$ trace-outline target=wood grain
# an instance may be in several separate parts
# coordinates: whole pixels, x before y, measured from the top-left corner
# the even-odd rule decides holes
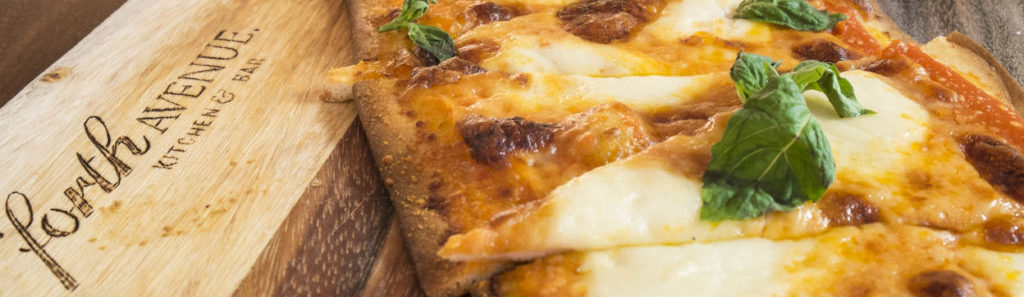
[[[352,104],[325,103],[325,70],[352,62],[345,4],[334,0],[290,1],[219,1],[130,0],[0,109],[0,188],[6,200],[6,215],[0,218],[0,278],[6,285],[0,291],[3,296],[225,296],[234,293],[302,196],[343,135],[355,116]],[[275,289],[285,295],[336,289],[326,285],[314,287],[299,279],[340,279],[323,267],[346,267],[349,257],[338,258],[347,247],[358,256],[385,238],[382,234],[376,242],[334,241],[322,245],[339,253],[318,253],[316,246],[294,245],[296,261],[284,266],[289,273]],[[323,218],[363,213],[336,213],[347,206],[330,205],[340,200],[307,200],[314,204],[301,209],[317,209],[307,216],[314,224]],[[305,238],[345,237],[353,222],[342,220],[340,226],[322,229],[311,223]],[[364,227],[384,229],[388,220],[384,211],[376,223]],[[362,287],[355,280],[340,286],[348,289]],[[349,267],[372,267],[369,261]]]
[[[938,36],[944,36],[954,31],[958,31],[979,42],[993,54],[1021,84],[1024,84],[1024,1],[1016,0],[992,0],[982,1],[960,0],[878,0],[883,10],[890,15],[903,30],[907,32],[919,42],[925,43]]]
[[[408,296],[419,291],[412,269],[407,269],[410,263],[395,222],[390,219],[391,208],[386,189],[380,179],[367,146],[366,136],[357,122],[348,131],[311,183],[234,295],[239,296]]]

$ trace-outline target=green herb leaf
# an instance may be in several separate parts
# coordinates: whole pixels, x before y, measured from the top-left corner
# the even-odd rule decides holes
[[[774,68],[778,66],[770,58],[753,54],[740,53],[730,72],[744,105],[729,120],[722,139],[711,148],[712,159],[703,177],[701,219],[709,221],[736,220],[759,216],[769,211],[782,211],[791,209],[807,201],[818,201],[835,178],[835,166],[829,144],[820,126],[808,108],[802,94],[807,88],[822,91],[842,118],[874,113],[857,102],[851,83],[841,76],[835,65],[814,60],[801,62],[791,73],[779,75]]]
[[[409,37],[416,45],[430,53],[440,61],[444,61],[455,56],[456,52],[454,48],[454,40],[444,31],[437,27],[414,23],[409,23],[407,27]]]
[[[791,209],[807,201],[818,201],[835,177],[835,166],[829,144],[819,124],[808,109],[799,86],[789,75],[768,77],[763,89],[751,96],[741,109],[734,114],[728,123],[722,139],[711,148],[712,159],[703,177],[701,219],[708,221],[737,220],[759,216],[769,211],[782,211]]]
[[[429,3],[437,3],[437,0],[405,0],[402,7],[400,15],[388,23],[377,28],[378,32],[385,32],[399,29],[400,28],[406,28],[408,36],[412,42],[429,53],[442,62],[455,56],[454,41],[448,33],[437,27],[436,27],[413,22],[423,16],[429,8]]]
[[[867,114],[874,114],[875,112],[863,107],[857,100],[852,87],[848,80],[842,78],[837,67],[830,63],[808,60],[797,65],[793,72],[786,74],[792,77],[802,90],[811,89],[820,91],[824,93],[833,107],[840,117],[845,118],[849,118]]]
[[[747,98],[763,88],[769,77],[779,76],[775,69],[779,66],[779,62],[773,62],[770,58],[754,54],[740,52],[730,70],[730,75],[735,84],[739,97],[742,102],[746,102]]]
[[[422,16],[427,12],[430,3],[436,3],[436,0],[405,0],[402,6],[400,15],[387,24],[378,27],[378,32],[385,32],[399,29],[400,28],[407,27],[407,24],[416,20]]]
[[[803,31],[818,31],[831,29],[840,21],[845,20],[848,16],[841,14],[831,14],[827,11],[817,9],[804,0],[746,0],[738,6],[735,17],[784,26]]]

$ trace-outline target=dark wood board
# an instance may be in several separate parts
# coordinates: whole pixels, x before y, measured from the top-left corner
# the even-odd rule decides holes
[[[944,36],[954,31],[958,31],[979,42],[993,53],[1017,80],[1018,83],[1024,83],[1024,34],[1024,0],[987,0],[983,1],[959,0],[879,0],[882,9],[894,19],[900,27],[918,41],[924,43],[937,36]]]
[[[270,245],[262,254],[255,267],[236,292],[235,296],[421,296],[400,237],[390,216],[391,212],[386,193],[373,165],[363,131],[356,123],[339,143],[299,202],[276,233]],[[5,103],[119,6],[125,0],[51,0],[45,1],[5,0],[0,7],[0,104]],[[992,52],[1021,83],[1024,73],[1024,1],[1016,0],[973,1],[969,0],[878,0],[882,7],[903,29],[921,43],[957,30],[980,42]]]
[[[1,0],[0,5],[0,105],[4,105],[28,83],[69,50],[126,1],[125,0]]]

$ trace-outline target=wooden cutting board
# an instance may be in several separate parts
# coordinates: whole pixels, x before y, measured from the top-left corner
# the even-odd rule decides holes
[[[6,199],[7,216],[0,217],[0,259],[3,296],[97,295],[110,296],[161,295],[220,296],[421,296],[391,213],[386,191],[378,178],[361,129],[353,123],[352,106],[324,101],[323,70],[351,63],[347,13],[343,1],[128,1],[42,74],[24,71],[4,76],[30,75],[33,81],[0,110],[0,194]],[[934,2],[879,0],[901,26],[921,42],[957,29],[986,44],[1018,79],[1024,75],[1024,4],[1011,0],[988,1],[946,0]],[[37,22],[31,38],[49,46],[46,19],[26,18]],[[25,63],[6,51],[0,58],[0,70]],[[70,0],[64,10],[87,9],[96,2]],[[79,17],[82,23],[97,22],[106,15]],[[110,183],[100,186],[85,167]],[[12,27],[9,16],[0,18],[1,28]],[[118,150],[108,159],[101,148]],[[77,204],[66,197],[83,193]],[[114,167],[111,159],[123,161],[124,167]],[[136,155],[128,143],[138,146]]]
[[[222,1],[132,0],[123,5],[77,45],[22,90],[0,112],[0,197],[4,197],[5,215],[0,218],[1,296],[154,296],[208,296],[290,294],[321,289],[310,285],[289,287],[289,277],[349,281],[332,272],[355,270],[368,265],[350,261],[348,254],[375,252],[374,246],[384,238],[356,242],[342,239],[361,229],[387,229],[387,205],[383,193],[353,197],[344,194],[378,186],[372,166],[345,163],[344,177],[370,177],[346,181],[328,170],[317,176],[328,158],[368,160],[356,129],[343,146],[337,146],[356,116],[351,104],[330,103],[324,77],[326,69],[351,63],[348,16],[343,1]],[[378,217],[376,224],[352,224],[363,217]],[[332,228],[317,229],[327,216]]]

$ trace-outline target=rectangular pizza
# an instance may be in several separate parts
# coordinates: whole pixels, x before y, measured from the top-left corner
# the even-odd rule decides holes
[[[957,32],[920,45],[900,30],[872,0],[349,0],[361,63],[329,71],[339,95],[354,100],[394,206],[422,288],[430,296],[823,296],[1024,296],[1024,121],[1014,107],[1024,108],[1024,91],[986,50]]]

